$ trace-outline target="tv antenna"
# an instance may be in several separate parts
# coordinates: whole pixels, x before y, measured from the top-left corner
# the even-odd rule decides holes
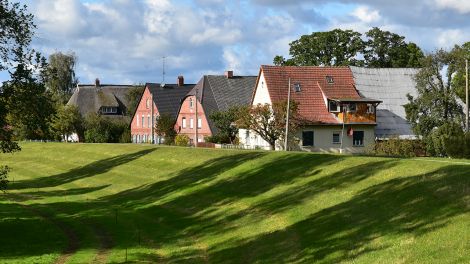
[[[166,56],[163,56],[162,59],[162,65],[163,63],[162,72],[162,85],[165,85],[165,62]]]

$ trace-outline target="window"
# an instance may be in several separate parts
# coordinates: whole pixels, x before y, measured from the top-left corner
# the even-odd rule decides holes
[[[193,123],[193,119],[191,117],[190,122],[190,129],[193,129],[194,125]]]
[[[184,116],[182,119],[182,128],[186,128],[186,119]]]
[[[151,118],[148,114],[147,119],[148,124],[147,127],[150,128],[151,126]]]
[[[348,106],[348,112],[356,112],[356,104],[354,103],[350,103]]]
[[[197,127],[200,128],[202,127],[202,120],[203,119],[199,118],[198,119]]]
[[[191,97],[189,100],[189,107],[192,108],[193,108],[193,100]]]
[[[340,144],[341,142],[340,134],[341,134],[340,132],[336,131],[337,132],[333,132],[333,136],[332,141],[333,144]]]
[[[295,83],[294,86],[294,91],[296,92],[300,92],[301,91],[301,87],[300,83]]]
[[[328,84],[333,84],[334,82],[334,80],[332,76],[326,76],[326,80]]]
[[[113,113],[117,113],[117,108],[115,107],[102,107],[101,112],[106,114]]]
[[[302,146],[314,146],[314,132],[312,131],[303,131],[302,134]]]
[[[353,146],[363,146],[364,144],[364,131],[353,131]]]
[[[150,108],[150,100],[151,99],[147,98],[146,103],[146,107],[147,109]]]
[[[367,107],[367,113],[370,114],[374,114],[375,112],[375,106],[371,104],[368,104]]]
[[[335,101],[329,101],[329,111],[332,112],[340,112],[340,108],[338,103]]]
[[[142,121],[141,125],[143,126],[141,127],[145,127],[144,122],[145,124],[145,118],[142,114],[141,122]]]
[[[137,115],[136,118],[136,125],[138,128],[139,124],[139,115]]]

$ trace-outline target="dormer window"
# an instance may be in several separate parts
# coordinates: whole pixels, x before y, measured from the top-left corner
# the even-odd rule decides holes
[[[326,76],[326,80],[328,84],[333,84],[334,82],[334,80],[332,76]]]
[[[294,91],[297,92],[301,92],[301,87],[300,83],[295,83],[294,86]]]
[[[333,101],[329,101],[329,112],[331,112],[335,113],[340,112],[340,107],[338,103],[339,102]]]
[[[117,113],[117,108],[115,107],[102,107],[101,112],[104,114],[113,114]]]

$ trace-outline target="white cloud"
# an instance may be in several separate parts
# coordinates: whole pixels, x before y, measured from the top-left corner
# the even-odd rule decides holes
[[[470,13],[470,1],[466,0],[435,0],[435,3],[438,8],[445,9],[451,9],[456,11],[462,14],[469,13]]]
[[[464,38],[466,37],[465,32],[459,29],[452,29],[450,30],[442,30],[437,36],[437,43],[439,47],[446,48],[450,48],[454,46],[456,44],[461,44],[465,41],[469,41],[469,39]]]
[[[359,19],[361,21],[365,23],[369,23],[376,22],[380,19],[380,16],[379,11],[375,10],[373,10],[370,8],[366,6],[358,6],[352,13],[352,15]]]

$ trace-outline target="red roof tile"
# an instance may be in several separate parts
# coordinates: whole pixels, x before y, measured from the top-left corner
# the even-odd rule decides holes
[[[295,66],[274,66],[262,65],[261,70],[264,74],[271,101],[274,102],[287,99],[287,91],[288,81],[290,77],[292,87],[296,84],[300,84],[301,88],[301,92],[295,92],[293,88],[291,91],[291,99],[296,101],[299,105],[299,115],[305,119],[314,123],[319,123],[336,124],[340,122],[329,112],[324,100],[323,94],[328,98],[334,99],[341,98],[361,98],[354,87],[354,82],[352,73],[349,67],[328,67],[306,66],[301,67]],[[332,77],[334,83],[328,83],[327,76]]]

